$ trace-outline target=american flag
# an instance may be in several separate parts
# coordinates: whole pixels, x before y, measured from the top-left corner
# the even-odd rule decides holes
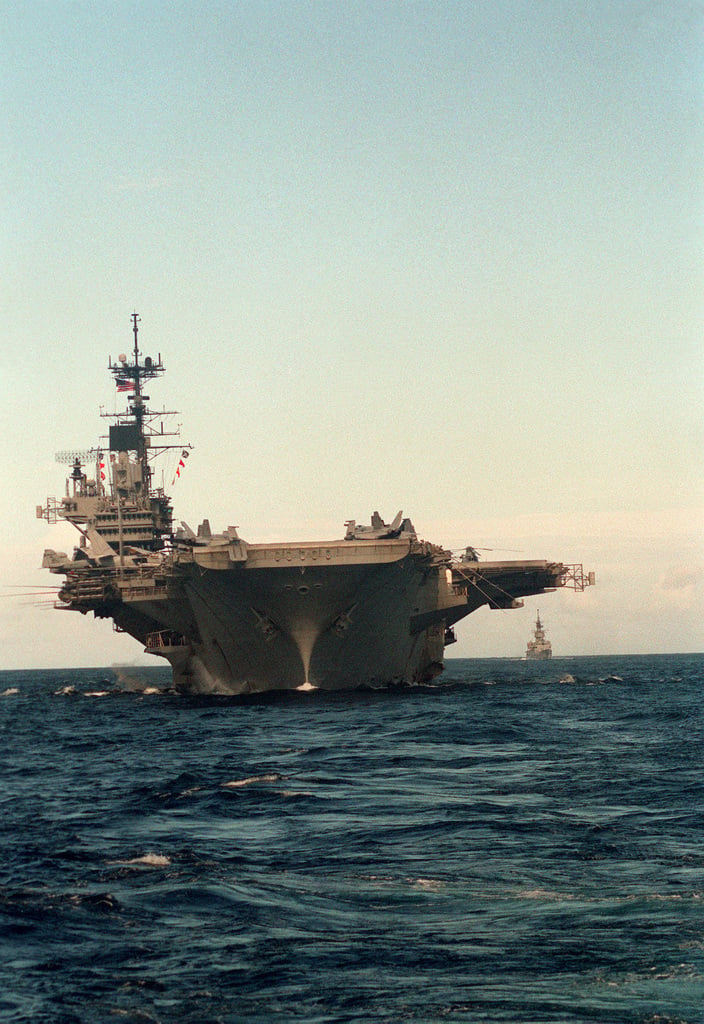
[[[134,390],[135,385],[133,381],[125,377],[116,377],[116,386],[118,392],[124,392]]]

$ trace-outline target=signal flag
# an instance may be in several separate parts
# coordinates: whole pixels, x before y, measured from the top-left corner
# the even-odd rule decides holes
[[[185,449],[184,449],[181,454],[172,483],[172,487],[174,485],[177,479],[180,479],[181,471],[182,468],[185,468],[185,464],[184,460],[188,458],[190,453]]]

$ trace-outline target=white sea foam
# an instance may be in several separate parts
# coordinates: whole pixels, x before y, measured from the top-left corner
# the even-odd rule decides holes
[[[151,853],[147,853],[140,856],[125,860],[111,862],[112,864],[124,866],[141,865],[151,867],[166,867],[172,863],[171,859],[167,856]]]
[[[234,780],[227,782],[221,784],[222,788],[237,788],[242,787],[259,782],[274,782],[286,777],[278,773],[269,773],[261,775],[249,777],[242,779]]]
[[[557,901],[563,901],[572,900],[576,897],[568,893],[540,889],[523,890],[516,893],[517,898],[522,899],[529,899]]]
[[[444,887],[444,882],[438,879],[426,878],[408,878],[407,882],[415,888],[427,891],[438,892]]]
[[[116,678],[116,685],[121,691],[142,693],[148,684],[146,680],[139,672],[128,666],[113,665]]]
[[[15,687],[10,687],[0,692],[0,696],[7,696],[16,695],[20,693],[19,688]]]

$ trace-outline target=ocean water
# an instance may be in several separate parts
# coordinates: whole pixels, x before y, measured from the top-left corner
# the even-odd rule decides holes
[[[452,660],[437,685],[403,690],[230,699],[185,699],[158,690],[169,684],[165,670],[133,670],[133,679],[106,669],[0,673],[1,768],[0,813],[0,1021],[45,1024],[272,1022],[494,1022],[691,1024],[704,1021],[704,655],[562,659],[544,662]]]

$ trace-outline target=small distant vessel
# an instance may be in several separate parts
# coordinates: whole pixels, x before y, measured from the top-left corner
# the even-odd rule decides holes
[[[526,659],[533,660],[546,660],[552,657],[551,641],[547,640],[538,610],[537,614],[535,627],[533,635],[534,638],[528,642],[526,652]]]

